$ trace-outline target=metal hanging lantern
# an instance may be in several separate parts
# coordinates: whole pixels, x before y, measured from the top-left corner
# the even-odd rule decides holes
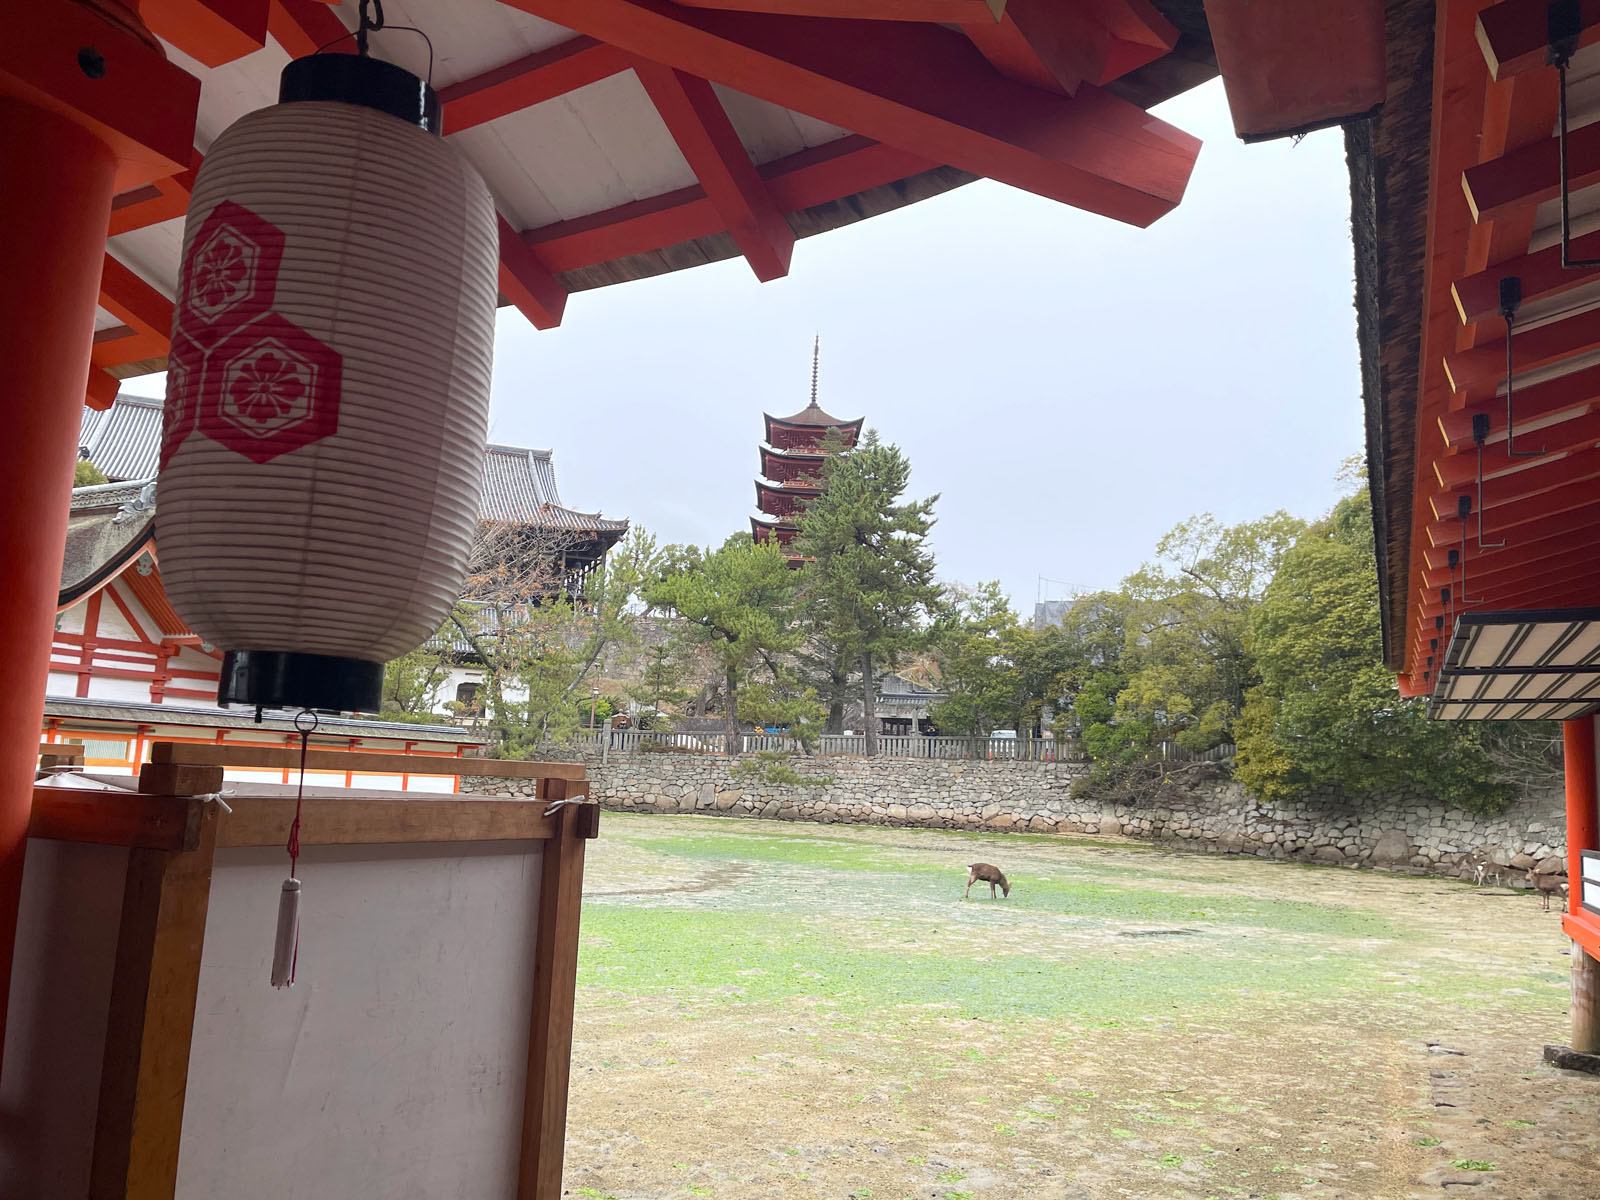
[[[440,103],[430,87],[410,72],[362,54],[318,54],[292,62],[282,73],[279,104],[241,117],[216,140],[198,174],[187,219],[170,359],[160,479],[159,542],[164,582],[175,609],[199,636],[224,650],[220,703],[369,711],[379,708],[384,663],[420,644],[439,627],[459,593],[477,513],[487,421],[498,258],[496,215],[488,190],[470,165],[440,137]]]

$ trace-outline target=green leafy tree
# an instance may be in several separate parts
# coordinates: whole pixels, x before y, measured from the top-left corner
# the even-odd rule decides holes
[[[930,707],[929,717],[942,733],[959,736],[985,736],[1005,721],[1010,691],[1005,677],[1009,669],[1004,642],[1007,633],[1017,628],[1015,615],[998,581],[987,581],[972,589],[959,585],[947,585],[931,636],[938,662],[939,685],[946,698]]]
[[[939,599],[939,588],[933,581],[934,561],[926,541],[933,524],[934,497],[919,501],[902,500],[910,480],[910,464],[897,446],[881,443],[873,431],[851,452],[830,454],[824,464],[825,491],[808,505],[801,519],[797,549],[812,560],[802,572],[811,634],[859,670],[868,754],[877,752],[876,681],[878,669],[890,669],[925,637],[925,628]]]
[[[75,465],[73,488],[100,485],[110,482],[108,477],[88,459],[79,459]]]
[[[441,701],[441,692],[448,679],[449,667],[442,638],[437,636],[422,646],[388,663],[385,668],[381,711],[374,715],[383,720],[418,722],[434,717]]]
[[[696,566],[659,576],[645,589],[648,602],[681,618],[686,636],[709,651],[722,675],[726,690],[725,725],[730,747],[737,745],[741,688],[762,668],[774,682],[781,676],[781,658],[798,647],[803,635],[795,620],[798,573],[788,568],[783,550],[774,542],[754,543],[745,535],[734,535],[717,551],[704,553]]]
[[[628,694],[637,702],[660,712],[679,706],[690,696],[692,690],[685,686],[691,668],[689,647],[677,636],[650,645],[641,652],[642,665],[639,680],[628,687]]]
[[[1237,778],[1259,796],[1272,800],[1302,796],[1321,785],[1353,797],[1418,787],[1445,801],[1478,811],[1495,811],[1510,795],[1484,742],[1494,732],[1475,725],[1428,720],[1424,701],[1399,697],[1392,674],[1382,665],[1379,607],[1373,553],[1370,502],[1365,489],[1339,503],[1327,519],[1305,531],[1285,557],[1251,617],[1252,644],[1261,682],[1250,693],[1238,723]]]
[[[1123,587],[1129,599],[1126,645],[1120,664],[1128,679],[1117,700],[1116,720],[1128,750],[1149,752],[1169,738],[1190,751],[1204,750],[1229,739],[1248,690],[1257,682],[1255,661],[1249,646],[1251,611],[1258,605],[1282,557],[1306,526],[1301,520],[1281,511],[1253,521],[1225,527],[1207,513],[1180,523],[1158,542],[1156,559],[1128,578]]]
[[[512,525],[484,523],[475,543],[465,591],[469,597],[452,613],[450,637],[468,648],[486,672],[478,701],[502,739],[502,752],[511,758],[531,753],[542,741],[567,739],[587,724],[591,685],[608,657],[629,658],[640,644],[644,589],[661,574],[660,552],[653,536],[636,527],[585,580],[579,596],[567,593],[558,572],[561,545],[542,532]]]

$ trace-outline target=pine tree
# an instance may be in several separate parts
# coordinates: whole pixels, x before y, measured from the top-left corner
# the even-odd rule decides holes
[[[921,641],[940,592],[933,579],[934,559],[925,542],[934,523],[932,512],[937,496],[914,502],[901,501],[910,480],[910,464],[897,445],[882,444],[871,430],[860,445],[849,452],[830,455],[824,466],[825,491],[805,508],[795,549],[813,560],[804,571],[802,585],[813,635],[860,669],[867,754],[877,753],[875,702],[876,671],[895,666],[901,657]]]
[[[777,679],[780,658],[796,648],[804,634],[795,621],[797,574],[786,565],[784,553],[775,542],[754,543],[742,534],[730,538],[718,551],[708,553],[691,568],[668,575],[648,587],[645,597],[652,606],[674,611],[683,621],[690,638],[710,648],[722,672],[727,691],[726,730],[731,751],[739,731],[738,696],[754,670],[764,667]]]

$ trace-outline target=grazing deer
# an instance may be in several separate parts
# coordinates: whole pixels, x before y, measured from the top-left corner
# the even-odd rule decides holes
[[[1009,897],[1009,883],[1003,872],[995,866],[985,863],[969,864],[969,876],[965,898],[970,898],[970,888],[976,882],[987,882],[991,890],[991,899],[995,898],[995,886],[999,886],[1004,896]]]
[[[1481,853],[1470,854],[1465,863],[1474,873],[1476,886],[1483,887],[1487,881],[1491,880],[1498,885],[1501,881],[1501,870],[1488,855]]]
[[[1541,911],[1550,911],[1550,897],[1556,894],[1567,895],[1569,886],[1568,881],[1562,876],[1554,874],[1540,874],[1530,868],[1527,872],[1527,880],[1541,895]]]

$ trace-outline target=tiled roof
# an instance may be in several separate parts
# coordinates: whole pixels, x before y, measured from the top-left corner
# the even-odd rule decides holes
[[[630,523],[564,507],[557,488],[551,451],[492,444],[486,450],[480,517],[485,519],[589,533],[626,533]],[[89,459],[119,487],[123,481],[147,481],[157,474],[163,401],[120,393],[111,407],[103,412],[85,408],[79,441]],[[88,488],[74,491],[74,511],[91,501],[105,503],[94,495],[100,489]],[[119,504],[133,499],[143,484],[137,483],[132,495],[110,502]]]
[[[113,482],[139,479],[147,480],[156,474],[161,433],[163,400],[119,394],[111,407],[103,412],[85,408],[80,433],[80,452]]]
[[[605,519],[597,513],[585,513],[562,506],[556,487],[551,451],[492,444],[486,448],[483,493],[480,510],[482,519],[583,532],[626,532],[628,521]]]

